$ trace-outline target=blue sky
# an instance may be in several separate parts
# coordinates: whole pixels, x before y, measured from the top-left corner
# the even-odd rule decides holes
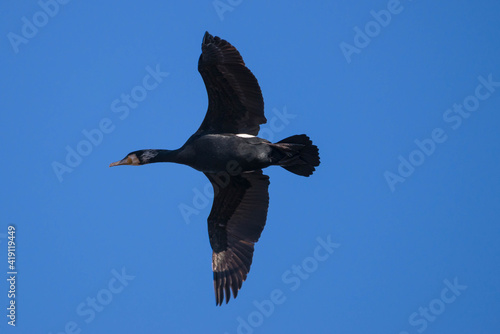
[[[6,279],[0,280],[1,333],[314,333],[495,333],[500,330],[499,227],[500,188],[499,153],[500,145],[500,26],[498,1],[330,1],[326,2],[242,0],[104,3],[100,1],[40,1],[4,2],[0,5],[1,59],[2,186],[1,190],[0,259],[3,277],[7,277],[7,227],[16,227],[16,330],[7,324],[8,286]],[[206,30],[233,43],[258,79],[264,95],[268,123],[262,131],[264,137],[276,141],[294,134],[307,133],[319,147],[322,164],[311,178],[298,177],[279,167],[269,168],[271,199],[266,229],[256,247],[252,269],[237,299],[221,307],[215,307],[206,219],[212,204],[204,175],[188,167],[174,164],[108,168],[108,164],[124,157],[128,152],[145,148],[178,148],[201,125],[208,99],[197,66],[202,36]],[[180,209],[192,208],[187,217]]]

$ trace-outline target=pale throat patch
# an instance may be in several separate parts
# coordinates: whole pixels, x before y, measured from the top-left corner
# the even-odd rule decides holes
[[[251,138],[255,137],[254,135],[246,134],[236,134],[236,136],[243,138]]]
[[[128,157],[130,158],[132,163],[130,164],[135,165],[140,165],[140,162],[136,155],[137,154],[132,154]]]

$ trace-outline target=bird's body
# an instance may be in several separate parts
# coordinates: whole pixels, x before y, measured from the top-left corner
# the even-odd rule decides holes
[[[257,137],[260,125],[266,122],[263,99],[257,80],[245,65],[238,51],[226,41],[211,35],[207,32],[203,38],[202,51],[198,65],[198,69],[204,80],[209,99],[208,111],[200,127],[186,142],[181,148],[174,150],[150,149],[131,152],[123,159],[110,165],[141,165],[158,162],[172,162],[187,165],[205,174],[214,187],[214,202],[208,220],[208,228],[210,244],[213,250],[212,265],[217,305],[221,305],[224,299],[229,302],[231,292],[235,298],[250,269],[255,244],[259,239],[266,222],[269,199],[268,188],[270,178],[262,173],[262,169],[274,165],[280,166],[295,174],[305,176],[311,175],[320,162],[317,148],[306,135],[295,135],[276,143]]]
[[[265,168],[271,165],[272,161],[272,149],[269,142],[263,139],[256,137],[247,137],[231,134],[208,134],[188,140],[184,147],[186,147],[181,154],[186,164],[195,169],[203,172],[212,173],[220,172],[227,170],[228,164],[232,165],[234,161],[244,171],[250,171]]]

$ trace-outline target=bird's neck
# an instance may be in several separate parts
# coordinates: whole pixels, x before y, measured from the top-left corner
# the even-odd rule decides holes
[[[177,155],[178,157],[178,151],[180,150],[172,150],[156,149],[154,150],[147,150],[145,153],[150,155],[151,156],[145,163],[150,164],[148,163],[167,162],[178,162]]]

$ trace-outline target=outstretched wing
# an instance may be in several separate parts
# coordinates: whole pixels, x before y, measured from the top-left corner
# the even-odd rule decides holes
[[[237,49],[225,40],[213,36],[206,32],[202,43],[202,53],[199,59],[198,69],[204,81],[207,91],[209,103],[206,115],[199,129],[195,134],[210,133],[241,133],[257,135],[259,131],[259,125],[267,122],[264,113],[264,104],[262,94],[256,78],[246,66]]]
[[[215,196],[211,212],[208,218],[208,227],[210,243],[213,250],[212,264],[216,304],[221,306],[225,295],[226,304],[229,300],[231,289],[235,299],[238,292],[246,278],[251,266],[254,249],[254,245],[258,240],[265,225],[269,201],[268,187],[270,183],[268,176],[263,174],[261,170],[257,170],[230,177],[230,179],[219,177],[215,174],[205,173],[214,187]]]

